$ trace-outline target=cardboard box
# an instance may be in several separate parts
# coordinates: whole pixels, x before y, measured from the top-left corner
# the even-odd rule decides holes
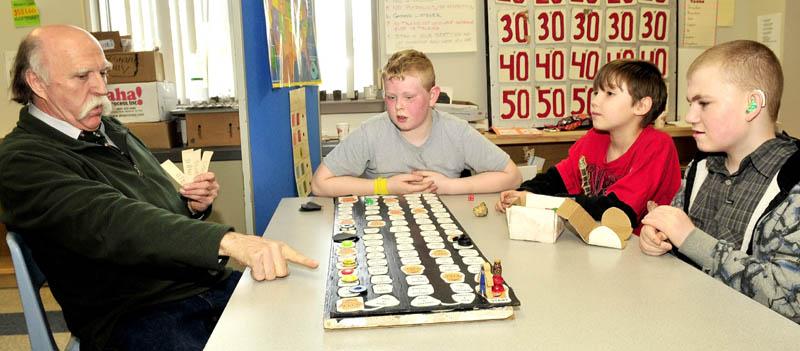
[[[480,111],[478,111],[478,106],[472,103],[468,102],[461,102],[455,103],[452,104],[438,103],[435,104],[435,109],[444,112],[448,113],[454,116],[458,117],[467,121],[475,121],[484,119],[487,117]]]
[[[133,134],[134,134],[146,144],[150,149],[171,148],[176,147],[180,145],[180,138],[177,131],[177,124],[175,120],[169,121],[152,122],[134,123],[126,123],[125,126],[129,128]]]
[[[510,239],[527,240],[554,243],[562,231],[561,220],[566,221],[586,244],[622,249],[626,248],[626,241],[630,238],[632,230],[630,222],[624,211],[613,207],[606,210],[602,216],[600,223],[596,222],[588,212],[572,199],[528,193],[524,198],[517,199],[511,207],[506,210]]]
[[[190,147],[240,145],[240,132],[238,112],[197,113],[186,112],[186,124],[188,144]]]
[[[518,206],[512,206],[506,210],[509,232],[509,238],[513,240],[520,240],[533,241],[547,243],[555,243],[563,230],[563,226],[561,221],[553,209],[548,209]]]
[[[108,96],[111,101],[113,109],[111,115],[124,123],[143,122],[154,122],[170,120],[170,111],[174,109],[177,105],[177,98],[175,84],[171,82],[151,82],[149,83],[140,83],[110,84],[107,86],[108,92]]]
[[[113,68],[107,75],[107,80],[108,84],[165,81],[163,58],[161,53],[157,51],[142,51],[140,52],[124,52],[110,53],[106,54],[106,58],[113,64]]]
[[[118,31],[110,31],[108,32],[90,32],[99,42],[105,53],[112,52],[118,52],[122,51],[121,38]]]

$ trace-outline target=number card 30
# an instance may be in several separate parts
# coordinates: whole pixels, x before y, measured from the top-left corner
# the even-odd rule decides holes
[[[566,22],[563,10],[535,10],[535,23],[536,29],[534,30],[535,36],[535,43],[539,44],[558,43],[565,42],[566,37],[565,34]]]
[[[502,11],[498,13],[498,23],[499,43],[502,45],[527,44],[530,39],[528,19],[528,13],[527,9],[522,11]]]

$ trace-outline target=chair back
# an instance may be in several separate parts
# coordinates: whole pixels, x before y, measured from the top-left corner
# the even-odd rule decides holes
[[[39,269],[33,258],[30,249],[18,233],[9,230],[6,237],[13,263],[27,328],[32,350],[59,350],[53,337],[51,329],[47,320],[40,293],[40,289],[46,280],[45,276]]]

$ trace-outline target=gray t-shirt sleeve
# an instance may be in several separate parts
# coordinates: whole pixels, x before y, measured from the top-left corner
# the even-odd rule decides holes
[[[359,127],[354,130],[335,147],[324,159],[324,163],[331,172],[336,176],[351,176],[358,177],[363,174],[371,157],[371,149],[369,146],[369,136],[365,128]]]
[[[467,167],[478,173],[490,171],[503,171],[507,166],[510,156],[500,148],[467,124],[463,123],[461,140],[464,150],[464,158]]]

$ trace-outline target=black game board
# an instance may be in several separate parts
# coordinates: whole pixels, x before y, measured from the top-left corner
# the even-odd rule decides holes
[[[336,208],[332,238],[338,234],[351,234],[358,238],[348,250],[343,250],[342,244],[331,240],[329,271],[326,291],[325,318],[341,318],[424,313],[439,311],[462,311],[494,308],[508,306],[519,306],[520,302],[508,282],[504,282],[505,294],[495,299],[490,290],[488,300],[477,292],[476,273],[480,272],[478,261],[493,262],[481,253],[474,241],[471,246],[460,246],[451,239],[467,233],[437,196],[427,195],[339,197],[334,202]],[[351,292],[349,286],[340,287],[342,275],[339,271],[346,268],[342,261],[347,258],[354,258],[357,264],[353,269],[363,293]],[[463,283],[449,283],[441,274],[463,272]],[[406,269],[413,271],[416,265],[424,266],[424,271],[411,279],[401,268],[406,262]],[[346,300],[344,306],[357,306],[351,309],[337,310],[337,303],[341,300]],[[370,301],[379,301],[382,307],[369,306]],[[446,276],[452,280],[460,276],[456,273]],[[384,221],[384,226],[369,226],[381,223],[373,221]],[[343,287],[345,296],[339,296]],[[358,296],[362,299],[359,309]]]

